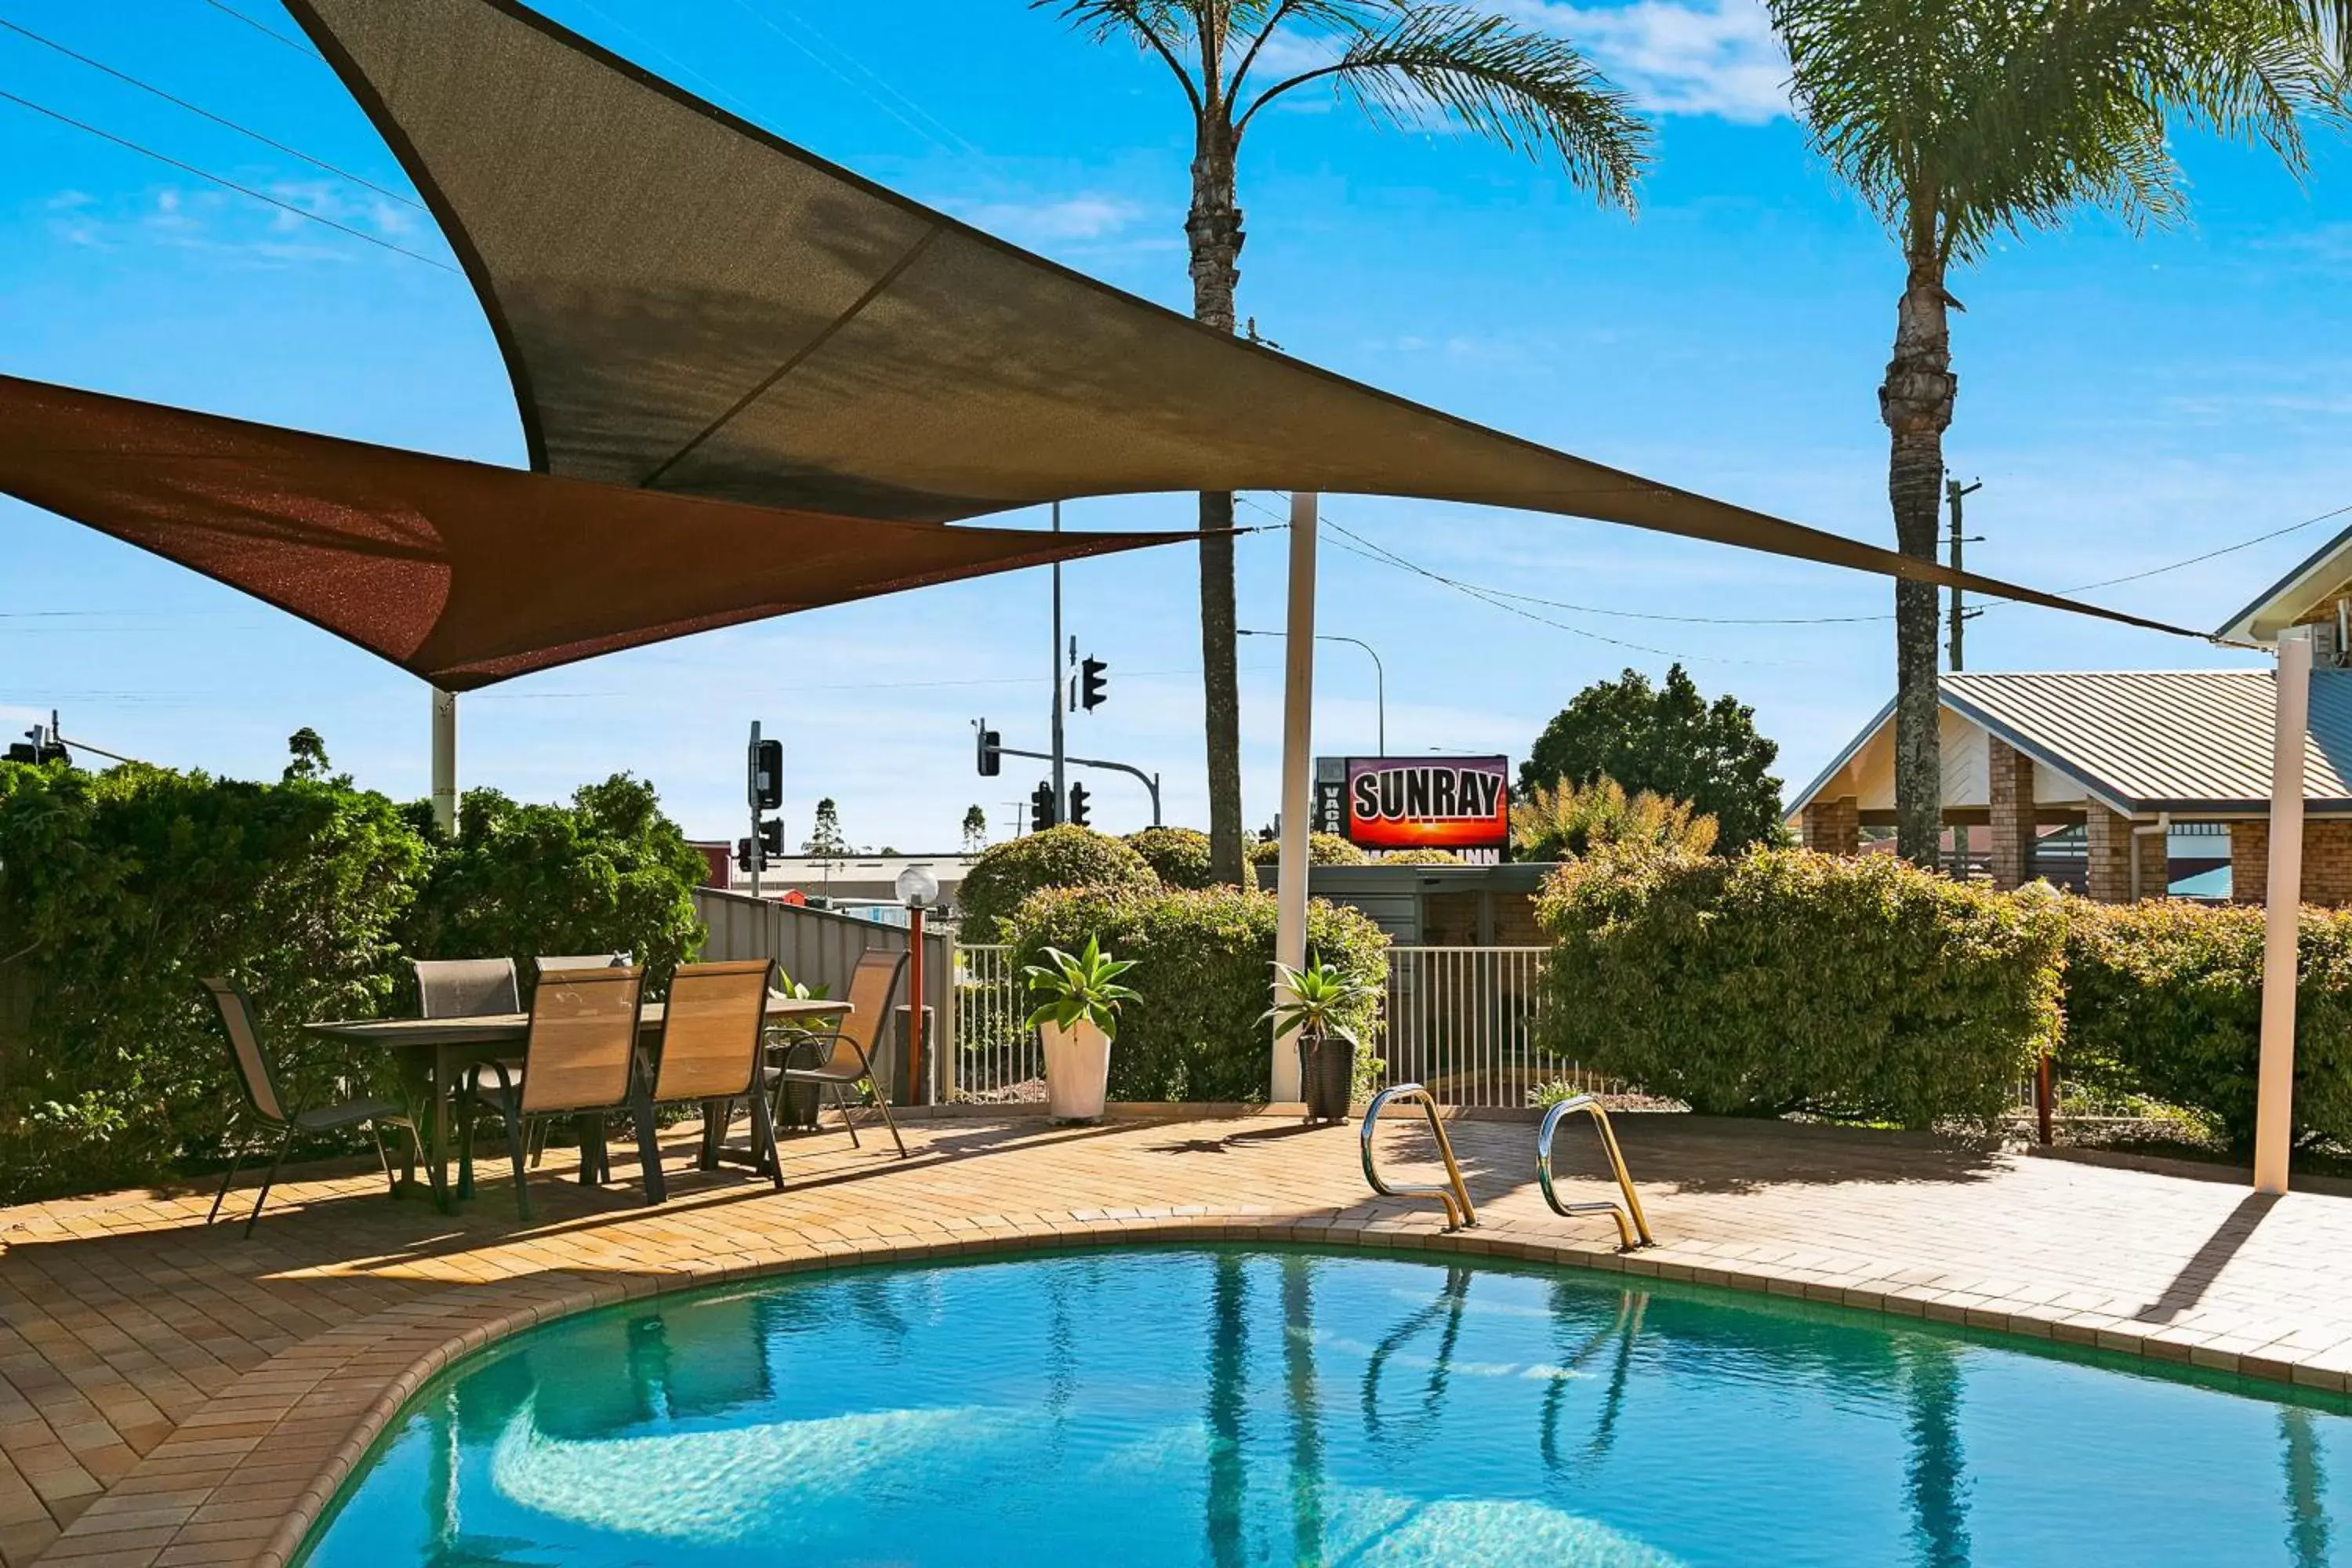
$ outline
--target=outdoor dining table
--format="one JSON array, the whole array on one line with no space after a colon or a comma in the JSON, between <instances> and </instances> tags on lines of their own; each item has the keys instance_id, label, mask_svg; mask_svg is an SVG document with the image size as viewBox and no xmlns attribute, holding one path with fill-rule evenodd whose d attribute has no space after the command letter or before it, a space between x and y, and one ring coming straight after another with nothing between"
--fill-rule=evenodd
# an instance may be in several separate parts
<instances>
[{"instance_id":1,"label":"outdoor dining table","mask_svg":"<svg viewBox=\"0 0 2352 1568\"><path fill-rule=\"evenodd\" d=\"M392 1018L323 1021L306 1026L307 1033L322 1039L394 1051L404 1095L424 1145L431 1194L436 1207L446 1213L451 1205L447 1170L452 1148L450 1105L463 1070L476 1064L519 1057L529 1037L530 1016L525 1012L431 1018ZM770 993L766 1014L770 1023L838 1018L854 1011L847 1000L793 998ZM640 1040L649 1043L659 1037L666 1009L660 1002L647 1002L640 1013Z\"/></svg>"}]
</instances>

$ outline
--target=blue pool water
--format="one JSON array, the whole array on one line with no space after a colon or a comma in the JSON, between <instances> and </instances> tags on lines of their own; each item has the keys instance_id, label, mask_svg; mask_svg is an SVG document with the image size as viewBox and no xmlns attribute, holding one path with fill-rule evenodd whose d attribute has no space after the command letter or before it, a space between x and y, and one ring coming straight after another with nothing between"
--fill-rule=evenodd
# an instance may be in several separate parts
<instances>
[{"instance_id":1,"label":"blue pool water","mask_svg":"<svg viewBox=\"0 0 2352 1568\"><path fill-rule=\"evenodd\" d=\"M1603 1277L1286 1250L1207 1247L1054 1256L978 1265L827 1273L604 1311L534 1331L452 1369L404 1411L309 1548L308 1568L782 1563L1350 1564L1496 1563L1662 1568L1671 1564L2239 1565L2352 1563L2352 1406L2269 1397L2256 1384L2184 1381L1861 1315Z\"/></svg>"}]
</instances>

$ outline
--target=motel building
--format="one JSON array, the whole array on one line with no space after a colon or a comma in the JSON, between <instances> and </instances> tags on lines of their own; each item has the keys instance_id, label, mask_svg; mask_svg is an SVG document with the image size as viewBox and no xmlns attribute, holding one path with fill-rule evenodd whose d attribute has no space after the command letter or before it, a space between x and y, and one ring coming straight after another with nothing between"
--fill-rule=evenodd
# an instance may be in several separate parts
<instances>
[{"instance_id":1,"label":"motel building","mask_svg":"<svg viewBox=\"0 0 2352 1568\"><path fill-rule=\"evenodd\" d=\"M2040 879L2107 903L2168 896L2260 904L2265 892L2276 684L2273 670L1948 673L1939 678L1946 866L2007 889ZM2269 646L2293 627L2313 643L2305 783L2304 900L2322 906L2352 906L2352 529L2345 531L2218 629L2221 639ZM1892 701L1790 803L1790 819L1807 847L1837 855L1891 849L1895 819Z\"/></svg>"}]
</instances>

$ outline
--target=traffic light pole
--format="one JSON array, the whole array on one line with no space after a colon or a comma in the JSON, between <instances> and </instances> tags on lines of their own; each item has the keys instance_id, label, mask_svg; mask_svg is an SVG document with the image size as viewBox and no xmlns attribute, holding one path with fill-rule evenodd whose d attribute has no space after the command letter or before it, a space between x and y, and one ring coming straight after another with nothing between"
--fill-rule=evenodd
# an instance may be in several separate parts
<instances>
[{"instance_id":1,"label":"traffic light pole","mask_svg":"<svg viewBox=\"0 0 2352 1568\"><path fill-rule=\"evenodd\" d=\"M1051 672L1051 780L1057 820L1064 810L1066 798L1062 660L1063 653L1061 565L1057 560L1052 566L1052 655L1048 665ZM1052 526L1054 533L1061 533L1061 506L1057 500L1052 507Z\"/></svg>"},{"instance_id":2,"label":"traffic light pole","mask_svg":"<svg viewBox=\"0 0 2352 1568\"><path fill-rule=\"evenodd\" d=\"M761 879L764 868L764 846L761 840L761 807L759 795L756 762L761 739L761 722L755 720L751 722L748 756L754 761L746 770L751 836L750 851L751 896L756 900L761 897Z\"/></svg>"},{"instance_id":3,"label":"traffic light pole","mask_svg":"<svg viewBox=\"0 0 2352 1568\"><path fill-rule=\"evenodd\" d=\"M1057 777L1064 764L1118 771L1129 774L1143 784L1152 801L1152 826L1162 826L1160 775L1147 773L1134 765L1109 760L1077 757L1030 751L1000 744L996 749L1000 754L1055 762ZM1066 802L1066 791L1058 799Z\"/></svg>"}]
</instances>

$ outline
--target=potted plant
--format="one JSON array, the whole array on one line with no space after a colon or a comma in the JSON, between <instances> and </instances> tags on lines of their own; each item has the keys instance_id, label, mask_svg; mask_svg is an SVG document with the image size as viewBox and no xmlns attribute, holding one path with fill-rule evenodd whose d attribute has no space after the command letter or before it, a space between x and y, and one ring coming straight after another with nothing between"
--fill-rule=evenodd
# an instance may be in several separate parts
<instances>
[{"instance_id":1,"label":"potted plant","mask_svg":"<svg viewBox=\"0 0 2352 1568\"><path fill-rule=\"evenodd\" d=\"M1097 940L1090 937L1083 952L1075 956L1051 946L1045 950L1045 963L1024 966L1030 993L1039 1002L1026 1022L1042 1032L1050 1115L1060 1121L1090 1121L1100 1117L1105 1108L1110 1042L1116 1036L1118 1005L1139 994L1116 981L1135 965L1133 961L1119 961L1100 952Z\"/></svg>"},{"instance_id":2,"label":"potted plant","mask_svg":"<svg viewBox=\"0 0 2352 1568\"><path fill-rule=\"evenodd\" d=\"M789 1128L814 1129L819 1125L819 1087L815 1084L785 1079L782 1084L780 1124ZM815 1067L827 1054L806 1029L789 1026L771 1026L767 1037L772 1046L784 1048L780 1065L791 1067ZM779 969L777 994L794 1000L820 1000L828 997L829 987L822 984L814 986L799 982Z\"/></svg>"},{"instance_id":3,"label":"potted plant","mask_svg":"<svg viewBox=\"0 0 2352 1568\"><path fill-rule=\"evenodd\" d=\"M1376 994L1376 984L1313 957L1302 970L1276 963L1279 1000L1260 1020L1276 1022L1277 1039L1297 1033L1301 1058L1301 1073L1309 1120L1340 1120L1349 1114L1359 1040L1341 1017Z\"/></svg>"}]
</instances>

